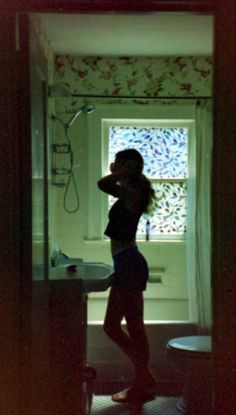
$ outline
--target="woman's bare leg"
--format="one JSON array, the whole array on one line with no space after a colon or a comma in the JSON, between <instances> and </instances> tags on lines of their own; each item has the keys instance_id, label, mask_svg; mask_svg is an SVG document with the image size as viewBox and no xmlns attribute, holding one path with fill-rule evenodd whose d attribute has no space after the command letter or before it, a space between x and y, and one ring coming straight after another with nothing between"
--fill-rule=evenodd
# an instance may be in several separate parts
<instances>
[{"instance_id":1,"label":"woman's bare leg","mask_svg":"<svg viewBox=\"0 0 236 415\"><path fill-rule=\"evenodd\" d=\"M145 402L154 399L152 392L155 386L155 381L148 368L149 354L149 348L143 318L143 295L142 291L129 291L115 287L112 287L110 294L104 324L104 330L108 335L123 351L133 362L135 370L135 379L132 387L117 393L112 396L112 400L116 402ZM121 321L124 316L127 324L128 333L121 328Z\"/></svg>"},{"instance_id":2,"label":"woman's bare leg","mask_svg":"<svg viewBox=\"0 0 236 415\"><path fill-rule=\"evenodd\" d=\"M132 350L132 347L129 335L123 330L121 326L121 322L124 316L124 299L120 290L118 287L111 287L107 308L103 327L105 332L122 350L131 360L134 364L134 358Z\"/></svg>"},{"instance_id":3,"label":"woman's bare leg","mask_svg":"<svg viewBox=\"0 0 236 415\"><path fill-rule=\"evenodd\" d=\"M134 359L136 374L140 375L142 373L147 370L148 365L149 361L149 348L148 341L145 329L144 318L143 295L143 291L128 291L126 294L126 299L125 303L126 307L125 312L125 317L127 325L128 332L130 337L131 346Z\"/></svg>"},{"instance_id":4,"label":"woman's bare leg","mask_svg":"<svg viewBox=\"0 0 236 415\"><path fill-rule=\"evenodd\" d=\"M128 305L125 311L125 316L133 354L134 358L135 374L136 375L135 384L138 390L140 385L142 390L146 389L147 390L155 388L155 380L149 368L149 357L150 357L148 340L145 328L144 320L143 291L138 291L134 292L127 293L127 303Z\"/></svg>"},{"instance_id":5,"label":"woman's bare leg","mask_svg":"<svg viewBox=\"0 0 236 415\"><path fill-rule=\"evenodd\" d=\"M139 381L141 380L143 387L145 381L151 383L154 381L148 367L149 359L149 347L143 319L143 291L131 291L112 286L110 293L104 324L104 329L106 333L123 351L131 360L134 365L136 377ZM128 333L123 330L121 326L122 317L125 317L127 324Z\"/></svg>"}]
</instances>

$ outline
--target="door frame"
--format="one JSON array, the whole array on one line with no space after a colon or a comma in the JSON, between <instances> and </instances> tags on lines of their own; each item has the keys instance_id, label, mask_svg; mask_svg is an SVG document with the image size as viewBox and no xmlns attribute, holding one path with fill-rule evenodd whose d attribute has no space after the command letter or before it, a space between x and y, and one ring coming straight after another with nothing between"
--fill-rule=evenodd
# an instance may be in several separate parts
<instances>
[{"instance_id":1,"label":"door frame","mask_svg":"<svg viewBox=\"0 0 236 415\"><path fill-rule=\"evenodd\" d=\"M20 139L24 138L25 143L30 143L30 120L26 110L30 93L25 74L25 83L23 108L19 108L19 100L16 95L17 85L16 74L20 72L15 59L15 17L17 12L97 13L116 12L148 12L152 11L209 13L214 15L215 22L214 79L213 91L214 107L214 136L212 182L212 219L213 223L212 260L213 350L215 365L215 414L233 415L235 406L235 229L235 156L235 19L235 0L189 1L148 0L142 3L137 0L121 0L118 5L116 0L77 0L31 1L29 6L27 1L18 0L1 7L1 29L3 37L1 60L2 81L0 99L2 123L0 166L3 173L1 177L1 185L4 192L4 202L1 206L1 234L4 238L1 249L2 256L1 273L1 306L2 316L1 323L3 338L1 342L4 380L0 386L2 390L2 414L31 415L28 403L29 396L24 392L27 385L26 381L22 381L30 371L30 335L26 333L22 336L22 322L31 306L30 229L29 205L31 200L28 193L24 199L25 190L23 176L28 184L29 178L24 166ZM18 114L25 110L25 128L20 135ZM22 240L19 235L23 232L26 239L22 248ZM25 155L29 163L29 145ZM16 345L20 345L17 352Z\"/></svg>"}]
</instances>

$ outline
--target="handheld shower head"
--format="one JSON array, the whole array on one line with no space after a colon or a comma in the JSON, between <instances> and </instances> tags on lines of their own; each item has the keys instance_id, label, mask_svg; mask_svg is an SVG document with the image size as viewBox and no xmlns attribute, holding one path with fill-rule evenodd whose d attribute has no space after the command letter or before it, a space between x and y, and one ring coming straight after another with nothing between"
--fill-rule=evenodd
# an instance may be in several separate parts
<instances>
[{"instance_id":1,"label":"handheld shower head","mask_svg":"<svg viewBox=\"0 0 236 415\"><path fill-rule=\"evenodd\" d=\"M81 108L83 108L83 112L85 113L89 113L90 115L91 111L92 113L94 109L94 105L92 104L86 104Z\"/></svg>"},{"instance_id":2,"label":"handheld shower head","mask_svg":"<svg viewBox=\"0 0 236 415\"><path fill-rule=\"evenodd\" d=\"M86 103L88 104L84 104L74 115L71 119L66 125L67 128L69 128L76 119L81 113L86 113L90 114L89 113L93 112L94 109L94 105L90 104Z\"/></svg>"}]
</instances>

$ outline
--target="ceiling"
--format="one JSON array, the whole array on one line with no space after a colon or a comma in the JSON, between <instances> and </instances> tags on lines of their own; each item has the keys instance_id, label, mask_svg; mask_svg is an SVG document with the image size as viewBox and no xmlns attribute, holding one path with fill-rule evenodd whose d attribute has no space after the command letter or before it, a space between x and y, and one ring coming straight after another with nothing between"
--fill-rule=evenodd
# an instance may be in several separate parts
<instances>
[{"instance_id":1,"label":"ceiling","mask_svg":"<svg viewBox=\"0 0 236 415\"><path fill-rule=\"evenodd\" d=\"M123 14L107 13L105 14L40 14L41 23L51 44L52 49L58 54L82 55L123 56L162 56L211 55L213 52L213 17L209 15L202 15L182 13L175 14L171 13L131 13Z\"/></svg>"}]
</instances>

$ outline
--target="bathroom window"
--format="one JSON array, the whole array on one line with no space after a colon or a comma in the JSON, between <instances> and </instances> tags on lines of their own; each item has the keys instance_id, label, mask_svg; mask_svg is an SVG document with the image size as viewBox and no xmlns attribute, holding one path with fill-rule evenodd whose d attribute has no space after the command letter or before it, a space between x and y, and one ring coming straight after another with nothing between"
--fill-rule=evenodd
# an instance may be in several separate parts
<instances>
[{"instance_id":1,"label":"bathroom window","mask_svg":"<svg viewBox=\"0 0 236 415\"><path fill-rule=\"evenodd\" d=\"M150 121L132 120L124 122L114 122L105 120L103 125L104 135L104 146L108 154L105 161L107 170L109 170L109 165L113 161L117 152L125 148L135 148L141 153L144 159L144 174L148 177L151 182L156 194L156 200L150 213L142 215L137 232L137 236L141 240L145 238L145 231L147 218L150 222L150 239L184 239L186 231L186 203L188 171L188 156L189 128L172 121L165 122L164 126L162 122L150 123ZM114 198L109 196L106 212L114 202Z\"/></svg>"}]
</instances>

